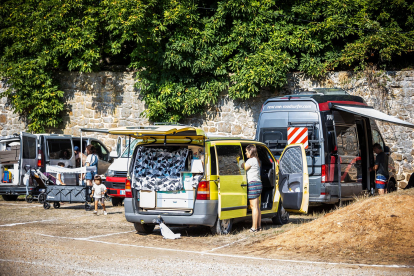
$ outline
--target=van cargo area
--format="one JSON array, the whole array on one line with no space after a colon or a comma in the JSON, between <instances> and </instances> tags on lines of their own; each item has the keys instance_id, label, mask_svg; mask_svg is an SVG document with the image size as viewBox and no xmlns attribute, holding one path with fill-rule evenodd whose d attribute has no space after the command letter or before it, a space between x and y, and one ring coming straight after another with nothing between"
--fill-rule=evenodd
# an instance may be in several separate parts
<instances>
[{"instance_id":1,"label":"van cargo area","mask_svg":"<svg viewBox=\"0 0 414 276\"><path fill-rule=\"evenodd\" d=\"M189 213L194 207L197 185L202 178L204 173L204 148L200 146L188 145L183 145L153 146L147 145L137 147L135 155L134 163L131 163L132 173L132 186L135 191L137 207L142 212L174 211Z\"/></svg>"}]
</instances>

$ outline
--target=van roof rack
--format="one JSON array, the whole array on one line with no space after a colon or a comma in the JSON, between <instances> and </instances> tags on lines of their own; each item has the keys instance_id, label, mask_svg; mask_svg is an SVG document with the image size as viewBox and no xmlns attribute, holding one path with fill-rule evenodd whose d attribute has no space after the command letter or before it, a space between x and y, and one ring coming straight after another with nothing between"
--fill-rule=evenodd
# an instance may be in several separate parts
<instances>
[{"instance_id":1,"label":"van roof rack","mask_svg":"<svg viewBox=\"0 0 414 276\"><path fill-rule=\"evenodd\" d=\"M340 88L313 88L314 92L318 94L329 95L350 95L344 89Z\"/></svg>"}]
</instances>

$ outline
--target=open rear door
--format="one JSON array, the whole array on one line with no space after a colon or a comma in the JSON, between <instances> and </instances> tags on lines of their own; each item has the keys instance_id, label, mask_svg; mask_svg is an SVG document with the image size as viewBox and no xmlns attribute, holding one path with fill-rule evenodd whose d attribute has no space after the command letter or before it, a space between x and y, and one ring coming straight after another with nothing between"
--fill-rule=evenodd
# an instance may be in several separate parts
<instances>
[{"instance_id":1,"label":"open rear door","mask_svg":"<svg viewBox=\"0 0 414 276\"><path fill-rule=\"evenodd\" d=\"M285 148L279 160L279 176L278 187L281 195L283 207L289 212L296 213L308 213L309 197L309 178L305 152L303 144L291 144Z\"/></svg>"},{"instance_id":2,"label":"open rear door","mask_svg":"<svg viewBox=\"0 0 414 276\"><path fill-rule=\"evenodd\" d=\"M26 165L30 165L31 168L35 168L37 167L38 157L38 139L36 135L30 134L25 132L21 132L20 135L21 146L20 147L20 178L18 179L22 180L24 175L26 173L25 169L24 169ZM21 180L20 184L23 185L23 184Z\"/></svg>"}]
</instances>

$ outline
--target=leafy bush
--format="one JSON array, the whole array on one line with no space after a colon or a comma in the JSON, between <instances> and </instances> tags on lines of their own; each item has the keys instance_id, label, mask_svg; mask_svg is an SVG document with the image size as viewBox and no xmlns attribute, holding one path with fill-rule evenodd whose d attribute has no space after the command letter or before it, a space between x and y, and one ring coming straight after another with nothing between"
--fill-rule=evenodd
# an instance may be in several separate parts
<instances>
[{"instance_id":1,"label":"leafy bush","mask_svg":"<svg viewBox=\"0 0 414 276\"><path fill-rule=\"evenodd\" d=\"M227 90L231 98L248 99L257 95L262 87L277 89L286 84L286 74L290 71L298 70L315 77L324 75L326 71L338 69L360 69L369 63L388 67L398 56L408 57L414 49L414 5L412 1L376 0L303 0L287 1L265 0L260 1L240 0L219 1L187 0L176 1L158 0L104 0L100 1L84 0L33 0L29 1L8 1L0 7L0 74L8 79L12 86L7 95L17 112L28 116L31 130L40 131L47 127L56 127L61 121L59 114L64 108L62 101L63 94L54 79L54 72L58 70L78 70L84 72L100 70L112 60L126 64L139 71L136 85L141 89L148 108L145 112L152 121L178 121L190 115L202 112L207 105L216 101L220 92Z\"/></svg>"}]
</instances>

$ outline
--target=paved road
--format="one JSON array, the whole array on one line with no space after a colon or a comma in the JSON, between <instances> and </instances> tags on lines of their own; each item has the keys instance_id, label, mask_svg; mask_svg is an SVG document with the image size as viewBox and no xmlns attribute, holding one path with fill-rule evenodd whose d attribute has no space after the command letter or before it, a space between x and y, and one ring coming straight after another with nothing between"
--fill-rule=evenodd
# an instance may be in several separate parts
<instances>
[{"instance_id":1,"label":"paved road","mask_svg":"<svg viewBox=\"0 0 414 276\"><path fill-rule=\"evenodd\" d=\"M414 268L399 268L319 263L300 261L296 261L293 257L288 260L283 256L278 260L238 253L239 245L257 239L241 229L235 235L225 236L210 236L206 228L173 228L182 234L182 239L172 241L163 239L158 229L152 235L142 236L136 234L132 225L124 220L122 207L108 208L108 216L95 216L83 210L81 205L72 205L66 204L60 209L44 210L39 204L33 203L0 201L0 275L93 275L97 274L108 275L234 275L351 275L414 275Z\"/></svg>"}]
</instances>

